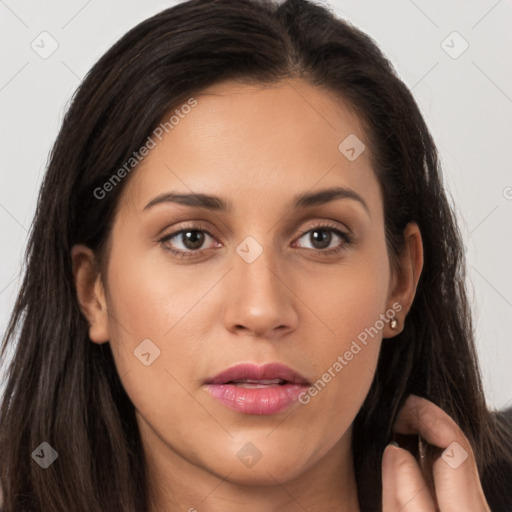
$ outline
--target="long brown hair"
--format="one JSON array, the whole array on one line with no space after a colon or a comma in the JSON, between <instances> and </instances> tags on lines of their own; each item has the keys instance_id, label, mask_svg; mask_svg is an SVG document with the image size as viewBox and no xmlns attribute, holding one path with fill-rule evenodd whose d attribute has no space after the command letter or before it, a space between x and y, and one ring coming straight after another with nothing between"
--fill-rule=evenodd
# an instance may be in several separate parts
<instances>
[{"instance_id":1,"label":"long brown hair","mask_svg":"<svg viewBox=\"0 0 512 512\"><path fill-rule=\"evenodd\" d=\"M398 410L409 392L424 396L443 408L462 428L473 447L488 501L497 510L512 508L512 498L505 496L507 483L500 471L512 465L512 445L503 420L487 410L475 353L471 315L466 294L464 252L454 214L444 192L436 148L413 97L372 39L322 6L303 0L288 0L282 3L260 0L191 0L166 10L134 27L97 62L77 90L51 153L27 247L25 275L2 346L2 358L10 344L15 349L0 410L0 470L5 512L87 512L94 511L144 512L148 510L147 484L141 442L132 404L121 385L108 344L98 345L89 340L87 323L77 304L69 249L78 242L100 251L109 235L118 198L128 178L118 184L101 200L94 193L140 148L168 111L212 84L228 79L254 83L271 83L288 78L300 78L348 101L358 112L367 129L374 169L383 192L387 246L392 261L399 254L404 226L414 220L422 232L425 262L414 302L401 334L383 343L373 385L354 422L353 453L361 511L374 512L381 509L381 457ZM45 440L60 454L56 462L44 471L32 460L31 453Z\"/></svg>"}]
</instances>

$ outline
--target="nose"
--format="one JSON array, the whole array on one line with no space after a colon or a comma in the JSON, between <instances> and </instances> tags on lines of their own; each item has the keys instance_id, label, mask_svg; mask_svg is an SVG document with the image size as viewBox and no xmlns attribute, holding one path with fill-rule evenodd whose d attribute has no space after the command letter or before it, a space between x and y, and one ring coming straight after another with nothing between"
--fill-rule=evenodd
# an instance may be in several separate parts
<instances>
[{"instance_id":1,"label":"nose","mask_svg":"<svg viewBox=\"0 0 512 512\"><path fill-rule=\"evenodd\" d=\"M282 268L277 269L269 250L264 250L256 260L250 263L235 255L235 262L233 270L229 273L226 292L227 299L224 311L224 320L226 328L233 333L269 339L279 338L295 330L298 322L298 317L295 305L296 298Z\"/></svg>"}]
</instances>

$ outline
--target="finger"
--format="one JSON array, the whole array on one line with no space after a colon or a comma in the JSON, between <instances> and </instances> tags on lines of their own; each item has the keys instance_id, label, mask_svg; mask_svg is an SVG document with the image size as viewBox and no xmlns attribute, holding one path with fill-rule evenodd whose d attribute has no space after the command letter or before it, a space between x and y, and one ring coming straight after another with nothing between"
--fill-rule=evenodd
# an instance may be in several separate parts
<instances>
[{"instance_id":1,"label":"finger","mask_svg":"<svg viewBox=\"0 0 512 512\"><path fill-rule=\"evenodd\" d=\"M442 512L457 512L461 510L482 512L490 510L486 502L472 449L468 440L462 431L451 417L433 403L423 398L411 394L406 401L398 416L395 426L395 431L404 434L419 434L429 443L444 449L441 457L437 459L433 466L434 486L438 503Z\"/></svg>"},{"instance_id":2,"label":"finger","mask_svg":"<svg viewBox=\"0 0 512 512\"><path fill-rule=\"evenodd\" d=\"M395 423L394 430L399 433L404 434L419 434L429 443L442 448L446 448L454 440L470 448L468 440L462 431L451 417L440 408L428 400L415 395L410 395L405 402L403 407L399 414Z\"/></svg>"},{"instance_id":3,"label":"finger","mask_svg":"<svg viewBox=\"0 0 512 512\"><path fill-rule=\"evenodd\" d=\"M392 445L388 445L384 452L382 466L383 506L383 512L435 512L435 505L426 483L423 477L420 469L414 458L408 451Z\"/></svg>"}]
</instances>

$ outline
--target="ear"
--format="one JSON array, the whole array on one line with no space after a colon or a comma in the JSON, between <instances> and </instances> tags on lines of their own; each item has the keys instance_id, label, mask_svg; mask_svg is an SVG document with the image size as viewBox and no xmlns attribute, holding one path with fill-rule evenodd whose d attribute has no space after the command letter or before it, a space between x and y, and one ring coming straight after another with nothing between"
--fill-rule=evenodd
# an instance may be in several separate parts
<instances>
[{"instance_id":1,"label":"ear","mask_svg":"<svg viewBox=\"0 0 512 512\"><path fill-rule=\"evenodd\" d=\"M391 322L387 322L383 330L383 338L392 338L398 334L403 330L405 318L410 309L414 299L418 282L423 266L423 247L421 233L417 224L410 222L404 230L404 246L399 258L398 268L394 272L391 280L388 298L388 308L395 312L394 318L398 321L395 329L391 329Z\"/></svg>"},{"instance_id":2,"label":"ear","mask_svg":"<svg viewBox=\"0 0 512 512\"><path fill-rule=\"evenodd\" d=\"M80 309L89 322L89 336L92 341L96 343L103 343L110 340L108 321L108 313L104 288L94 252L85 245L77 244L72 247L71 254L74 280Z\"/></svg>"}]
</instances>

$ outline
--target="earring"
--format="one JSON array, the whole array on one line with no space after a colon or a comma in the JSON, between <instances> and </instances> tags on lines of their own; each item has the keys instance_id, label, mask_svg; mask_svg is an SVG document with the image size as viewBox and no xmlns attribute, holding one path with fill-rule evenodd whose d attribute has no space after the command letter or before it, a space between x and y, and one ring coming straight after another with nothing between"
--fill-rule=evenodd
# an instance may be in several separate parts
<instances>
[{"instance_id":1,"label":"earring","mask_svg":"<svg viewBox=\"0 0 512 512\"><path fill-rule=\"evenodd\" d=\"M394 318L393 318L390 323L391 330L392 329L396 329L398 325L398 321Z\"/></svg>"}]
</instances>

